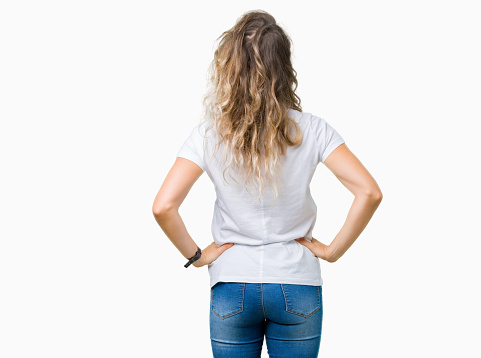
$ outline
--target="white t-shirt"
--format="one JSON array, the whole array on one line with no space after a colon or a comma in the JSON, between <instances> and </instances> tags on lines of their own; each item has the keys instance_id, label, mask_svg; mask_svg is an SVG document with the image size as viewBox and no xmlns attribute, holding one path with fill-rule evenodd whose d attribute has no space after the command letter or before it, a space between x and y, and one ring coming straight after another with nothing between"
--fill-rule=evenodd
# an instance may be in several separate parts
<instances>
[{"instance_id":1,"label":"white t-shirt","mask_svg":"<svg viewBox=\"0 0 481 358\"><path fill-rule=\"evenodd\" d=\"M218 282L279 283L313 285L322 285L320 261L308 248L293 240L304 236L310 242L317 217L317 207L311 195L309 185L318 164L326 159L332 151L345 141L339 133L323 119L309 113L290 109L288 115L298 123L303 133L303 143L297 147L287 147L285 156L281 156L281 174L280 179L283 187L274 203L274 196L269 183L265 180L265 186L261 201L255 201L259 193L254 189L249 189L252 195L245 191L241 183L237 183L229 177L229 169L225 175L228 184L224 182L221 167L223 157L222 148L213 156L214 142L212 130L205 133L206 122L198 124L176 154L195 163L206 172L214 184L217 196L215 203L211 228L214 241L219 246L225 243L236 243L224 252L208 266L211 288Z\"/></svg>"}]
</instances>

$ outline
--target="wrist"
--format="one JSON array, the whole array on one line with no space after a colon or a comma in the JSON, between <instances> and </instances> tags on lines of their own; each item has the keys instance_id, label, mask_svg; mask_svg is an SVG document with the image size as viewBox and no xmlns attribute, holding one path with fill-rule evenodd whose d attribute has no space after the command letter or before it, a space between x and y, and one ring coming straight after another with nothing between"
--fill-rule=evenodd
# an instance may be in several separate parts
<instances>
[{"instance_id":1,"label":"wrist","mask_svg":"<svg viewBox=\"0 0 481 358\"><path fill-rule=\"evenodd\" d=\"M203 258L202 252L201 250L201 254L199 258L200 259L198 259L192 263L192 265L198 268L202 267L203 265L204 267Z\"/></svg>"},{"instance_id":2,"label":"wrist","mask_svg":"<svg viewBox=\"0 0 481 358\"><path fill-rule=\"evenodd\" d=\"M191 265L198 267L198 263L201 258L202 254L202 250L197 246L197 251L194 256L193 256L189 258L187 263L183 266L186 268L190 266Z\"/></svg>"}]
</instances>

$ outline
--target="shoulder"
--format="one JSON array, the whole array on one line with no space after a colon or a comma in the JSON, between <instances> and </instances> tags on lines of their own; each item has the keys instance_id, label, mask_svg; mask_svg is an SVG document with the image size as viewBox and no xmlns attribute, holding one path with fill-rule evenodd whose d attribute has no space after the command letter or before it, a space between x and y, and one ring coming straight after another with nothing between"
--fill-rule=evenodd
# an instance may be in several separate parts
<instances>
[{"instance_id":1,"label":"shoulder","mask_svg":"<svg viewBox=\"0 0 481 358\"><path fill-rule=\"evenodd\" d=\"M288 111L288 115L295 120L302 127L307 127L314 128L319 126L323 120L323 119L317 116L316 116L309 112L301 111L303 112L293 109L289 109Z\"/></svg>"},{"instance_id":2,"label":"shoulder","mask_svg":"<svg viewBox=\"0 0 481 358\"><path fill-rule=\"evenodd\" d=\"M195 140L197 142L202 142L206 132L206 130L207 122L199 122L193 127L192 128L190 134L191 139Z\"/></svg>"},{"instance_id":3,"label":"shoulder","mask_svg":"<svg viewBox=\"0 0 481 358\"><path fill-rule=\"evenodd\" d=\"M194 132L196 134L201 134L205 133L206 124L208 123L204 122L199 122L193 127L192 132Z\"/></svg>"},{"instance_id":4,"label":"shoulder","mask_svg":"<svg viewBox=\"0 0 481 358\"><path fill-rule=\"evenodd\" d=\"M305 113L292 108L288 110L287 113L289 117L290 118L294 119L297 123L300 123L303 119L303 117Z\"/></svg>"}]
</instances>

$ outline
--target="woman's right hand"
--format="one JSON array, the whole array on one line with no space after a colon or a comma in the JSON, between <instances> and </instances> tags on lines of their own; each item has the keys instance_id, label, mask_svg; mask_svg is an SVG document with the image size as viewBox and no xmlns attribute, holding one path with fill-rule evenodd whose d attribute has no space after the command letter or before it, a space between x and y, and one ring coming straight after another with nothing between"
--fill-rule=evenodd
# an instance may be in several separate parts
<instances>
[{"instance_id":1,"label":"woman's right hand","mask_svg":"<svg viewBox=\"0 0 481 358\"><path fill-rule=\"evenodd\" d=\"M295 240L302 245L306 246L315 256L329 262L335 262L331 260L331 259L329 251L329 246L324 244L312 237L311 242L310 242L304 238L300 238L296 239Z\"/></svg>"}]
</instances>

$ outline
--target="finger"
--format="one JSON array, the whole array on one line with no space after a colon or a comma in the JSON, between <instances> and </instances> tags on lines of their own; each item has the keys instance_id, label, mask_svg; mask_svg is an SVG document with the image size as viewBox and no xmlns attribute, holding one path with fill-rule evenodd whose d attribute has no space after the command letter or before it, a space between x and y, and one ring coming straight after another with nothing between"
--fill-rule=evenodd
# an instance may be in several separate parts
<instances>
[{"instance_id":1,"label":"finger","mask_svg":"<svg viewBox=\"0 0 481 358\"><path fill-rule=\"evenodd\" d=\"M321 242L313 237L311 239L311 243L314 244L322 244Z\"/></svg>"},{"instance_id":2,"label":"finger","mask_svg":"<svg viewBox=\"0 0 481 358\"><path fill-rule=\"evenodd\" d=\"M296 239L296 241L305 246L308 248L311 248L312 247L312 243L308 241L304 238L299 238L301 239Z\"/></svg>"},{"instance_id":3,"label":"finger","mask_svg":"<svg viewBox=\"0 0 481 358\"><path fill-rule=\"evenodd\" d=\"M221 252L223 252L228 249L234 245L234 243L226 243L217 248Z\"/></svg>"}]
</instances>

